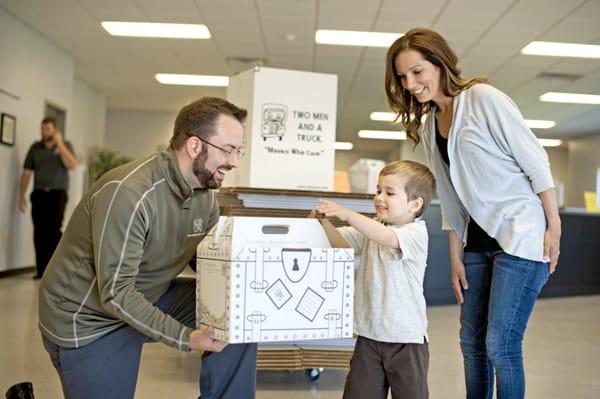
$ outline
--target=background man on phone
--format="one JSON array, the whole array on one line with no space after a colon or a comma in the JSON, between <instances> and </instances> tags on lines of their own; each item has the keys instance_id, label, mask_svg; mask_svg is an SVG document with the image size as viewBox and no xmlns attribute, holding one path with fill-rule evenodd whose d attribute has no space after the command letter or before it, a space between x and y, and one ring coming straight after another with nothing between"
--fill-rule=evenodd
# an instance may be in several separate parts
<instances>
[{"instance_id":1,"label":"background man on phone","mask_svg":"<svg viewBox=\"0 0 600 399\"><path fill-rule=\"evenodd\" d=\"M25 214L28 206L26 195L32 173L34 177L33 190L30 197L32 208L31 212L34 229L34 244L36 255L36 268L37 272L34 278L40 279L60 240L65 207L68 199L67 194L69 182L68 170L75 168L77 161L72 146L68 141L64 141L62 134L56 125L56 119L49 117L42 119L41 128L41 140L32 144L28 151L24 164L20 180L19 210Z\"/></svg>"}]
</instances>

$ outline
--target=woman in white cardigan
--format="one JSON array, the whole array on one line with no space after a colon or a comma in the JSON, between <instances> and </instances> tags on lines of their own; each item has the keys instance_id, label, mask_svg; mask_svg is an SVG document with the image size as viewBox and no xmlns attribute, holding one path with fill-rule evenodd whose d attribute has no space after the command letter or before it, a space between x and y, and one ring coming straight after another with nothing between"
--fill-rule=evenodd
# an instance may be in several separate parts
<instances>
[{"instance_id":1,"label":"woman in white cardigan","mask_svg":"<svg viewBox=\"0 0 600 399\"><path fill-rule=\"evenodd\" d=\"M517 107L507 95L488 84L485 78L463 79L457 64L459 59L443 37L429 29L415 28L394 42L387 52L385 86L388 102L406 129L408 137L415 146L422 140L426 154L437 181L444 229L449 230L452 287L461 309L460 343L464 361L467 398L492 398L495 370L497 399L523 398L526 390L522 354L522 342L528 320L539 292L557 265L561 227L547 155L527 126ZM427 118L422 128L421 117L426 114Z\"/></svg>"}]
</instances>

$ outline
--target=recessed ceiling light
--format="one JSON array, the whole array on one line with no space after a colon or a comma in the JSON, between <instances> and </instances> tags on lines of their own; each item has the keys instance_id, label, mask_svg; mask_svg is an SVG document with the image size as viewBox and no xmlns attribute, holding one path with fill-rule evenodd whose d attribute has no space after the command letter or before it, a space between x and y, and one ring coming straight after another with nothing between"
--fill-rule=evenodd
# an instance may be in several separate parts
<instances>
[{"instance_id":1,"label":"recessed ceiling light","mask_svg":"<svg viewBox=\"0 0 600 399\"><path fill-rule=\"evenodd\" d=\"M335 150L352 150L353 148L353 143L351 142L338 142L336 141L334 145Z\"/></svg>"},{"instance_id":2,"label":"recessed ceiling light","mask_svg":"<svg viewBox=\"0 0 600 399\"><path fill-rule=\"evenodd\" d=\"M526 119L525 121L527 125L529 128L542 129L548 129L553 127L557 125L555 121L545 120L536 120Z\"/></svg>"},{"instance_id":3,"label":"recessed ceiling light","mask_svg":"<svg viewBox=\"0 0 600 399\"><path fill-rule=\"evenodd\" d=\"M393 122L397 115L391 112L371 112L370 117L371 120L376 121L382 121Z\"/></svg>"},{"instance_id":4,"label":"recessed ceiling light","mask_svg":"<svg viewBox=\"0 0 600 399\"><path fill-rule=\"evenodd\" d=\"M572 103L585 104L600 104L600 95L583 94L573 93L548 92L540 96L540 100L544 102Z\"/></svg>"},{"instance_id":5,"label":"recessed ceiling light","mask_svg":"<svg viewBox=\"0 0 600 399\"><path fill-rule=\"evenodd\" d=\"M184 24L162 23L128 22L108 21L104 21L100 23L108 33L114 36L147 37L172 38L195 39L209 39L211 36L209 30L205 25L197 24Z\"/></svg>"},{"instance_id":6,"label":"recessed ceiling light","mask_svg":"<svg viewBox=\"0 0 600 399\"><path fill-rule=\"evenodd\" d=\"M375 139L396 140L406 140L407 136L405 131L396 131L374 130L361 130L357 133L359 137L367 139Z\"/></svg>"},{"instance_id":7,"label":"recessed ceiling light","mask_svg":"<svg viewBox=\"0 0 600 399\"><path fill-rule=\"evenodd\" d=\"M538 140L542 146L547 147L556 147L561 145L562 144L562 140L558 139L547 139L539 138Z\"/></svg>"},{"instance_id":8,"label":"recessed ceiling light","mask_svg":"<svg viewBox=\"0 0 600 399\"><path fill-rule=\"evenodd\" d=\"M600 58L600 45L595 45L572 43L553 42L533 41L521 50L521 53L528 55L555 56L562 57L598 58Z\"/></svg>"},{"instance_id":9,"label":"recessed ceiling light","mask_svg":"<svg viewBox=\"0 0 600 399\"><path fill-rule=\"evenodd\" d=\"M352 46L386 47L388 47L397 39L403 35L403 33L368 32L360 31L334 30L317 30L315 34L315 42L321 44L343 45Z\"/></svg>"},{"instance_id":10,"label":"recessed ceiling light","mask_svg":"<svg viewBox=\"0 0 600 399\"><path fill-rule=\"evenodd\" d=\"M155 77L157 81L163 84L178 85L205 86L227 87L229 83L229 77L225 76L209 75L172 74L157 73Z\"/></svg>"},{"instance_id":11,"label":"recessed ceiling light","mask_svg":"<svg viewBox=\"0 0 600 399\"><path fill-rule=\"evenodd\" d=\"M379 121L394 122L395 117L396 119L396 114L392 112L372 112L370 115L370 119L374 121ZM424 123L428 115L424 114L421 118L421 123ZM399 120L394 123L401 123L401 119L397 119ZM411 118L415 115L411 114Z\"/></svg>"}]
</instances>

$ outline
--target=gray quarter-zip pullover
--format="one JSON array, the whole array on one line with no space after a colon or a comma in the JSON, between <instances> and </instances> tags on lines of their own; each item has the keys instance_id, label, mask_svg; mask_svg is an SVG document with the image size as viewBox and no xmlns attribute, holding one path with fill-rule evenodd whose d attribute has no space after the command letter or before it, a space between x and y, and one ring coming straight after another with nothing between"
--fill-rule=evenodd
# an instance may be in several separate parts
<instances>
[{"instance_id":1,"label":"gray quarter-zip pullover","mask_svg":"<svg viewBox=\"0 0 600 399\"><path fill-rule=\"evenodd\" d=\"M40 329L48 339L62 347L75 348L81 347L126 324L131 326L147 336L180 350L189 351L188 333L189 329L153 305L167 289L171 280L179 274L194 255L198 244L218 218L219 208L212 190L193 190L182 176L174 152L166 151L117 168L103 175L83 197L72 215L65 232L41 282L39 304Z\"/></svg>"}]
</instances>

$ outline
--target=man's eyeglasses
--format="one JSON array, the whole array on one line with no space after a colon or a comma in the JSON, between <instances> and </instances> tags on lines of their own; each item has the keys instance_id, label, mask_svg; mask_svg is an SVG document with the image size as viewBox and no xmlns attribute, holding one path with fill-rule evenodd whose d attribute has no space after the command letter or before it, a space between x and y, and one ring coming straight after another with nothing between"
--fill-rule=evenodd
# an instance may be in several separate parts
<instances>
[{"instance_id":1,"label":"man's eyeglasses","mask_svg":"<svg viewBox=\"0 0 600 399\"><path fill-rule=\"evenodd\" d=\"M208 145L220 150L229 156L236 155L237 159L241 159L245 154L245 150L242 148L231 147L230 149L226 149L216 145L196 135L194 136L204 143L208 144Z\"/></svg>"}]
</instances>

